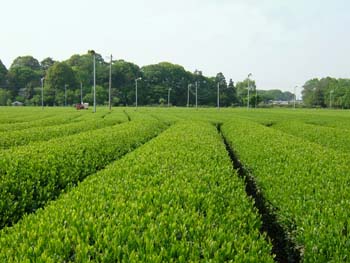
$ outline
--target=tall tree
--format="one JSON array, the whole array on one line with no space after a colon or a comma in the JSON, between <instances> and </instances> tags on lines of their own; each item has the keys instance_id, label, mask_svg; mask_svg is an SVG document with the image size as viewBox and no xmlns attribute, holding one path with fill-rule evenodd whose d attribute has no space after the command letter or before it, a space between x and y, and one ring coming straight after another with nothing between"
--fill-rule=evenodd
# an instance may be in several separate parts
<instances>
[{"instance_id":1,"label":"tall tree","mask_svg":"<svg viewBox=\"0 0 350 263\"><path fill-rule=\"evenodd\" d=\"M0 59L0 88L4 88L7 87L7 75L8 71L6 67L2 62Z\"/></svg>"},{"instance_id":2,"label":"tall tree","mask_svg":"<svg viewBox=\"0 0 350 263\"><path fill-rule=\"evenodd\" d=\"M63 105L64 103L64 93L68 91L71 95L70 91L75 91L73 90L79 89L79 87L75 74L73 70L67 63L63 62L56 62L53 66L48 69L46 77L46 85L47 89L46 91L48 94L46 102L50 104L54 104ZM68 100L71 101L71 98ZM79 101L81 100L77 100L77 102Z\"/></svg>"},{"instance_id":3,"label":"tall tree","mask_svg":"<svg viewBox=\"0 0 350 263\"><path fill-rule=\"evenodd\" d=\"M56 61L55 61L50 57L48 57L44 59L40 62L41 68L44 72L47 72L48 69L53 66Z\"/></svg>"},{"instance_id":4,"label":"tall tree","mask_svg":"<svg viewBox=\"0 0 350 263\"><path fill-rule=\"evenodd\" d=\"M250 105L255 102L255 93L256 85L254 80L250 80L246 79L245 80L241 82L237 82L236 86L238 101L239 105L244 106L247 104L248 94L248 84L250 88L250 92L249 101Z\"/></svg>"},{"instance_id":5,"label":"tall tree","mask_svg":"<svg viewBox=\"0 0 350 263\"><path fill-rule=\"evenodd\" d=\"M31 56L18 56L13 62L10 68L19 67L27 67L33 70L39 70L41 69L40 64L38 61L38 60Z\"/></svg>"},{"instance_id":6,"label":"tall tree","mask_svg":"<svg viewBox=\"0 0 350 263\"><path fill-rule=\"evenodd\" d=\"M40 85L40 79L43 75L38 60L31 56L18 56L13 62L9 70L8 74L9 88L11 92L12 96L17 96L17 100L28 100L32 98L34 94L34 88Z\"/></svg>"}]
</instances>

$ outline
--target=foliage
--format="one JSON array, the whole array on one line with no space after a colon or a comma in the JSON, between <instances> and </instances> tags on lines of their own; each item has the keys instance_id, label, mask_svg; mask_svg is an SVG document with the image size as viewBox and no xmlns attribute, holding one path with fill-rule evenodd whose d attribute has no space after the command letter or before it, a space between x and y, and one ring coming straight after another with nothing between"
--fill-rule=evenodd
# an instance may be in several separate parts
<instances>
[{"instance_id":1,"label":"foliage","mask_svg":"<svg viewBox=\"0 0 350 263\"><path fill-rule=\"evenodd\" d=\"M88 120L76 121L65 124L61 124L49 126L45 127L45 126L34 127L21 130L15 130L11 132L0 132L0 148L4 148L3 149L27 144L36 141L44 141L52 139L57 137L61 137L70 135L86 131L92 130L99 129L119 123L126 121L125 116L120 113L113 112L112 116L109 116L109 118L101 118L100 116L95 120L92 115Z\"/></svg>"},{"instance_id":2,"label":"foliage","mask_svg":"<svg viewBox=\"0 0 350 263\"><path fill-rule=\"evenodd\" d=\"M350 255L350 246L349 242L350 234L348 227L350 223L348 212L350 208L349 169L349 155L344 154L319 145L265 126L237 118L236 120L223 125L222 129L231 146L235 151L239 159L255 178L268 203L267 206L272 206L277 215L278 222L289 232L290 236L298 245L303 257L303 262L347 262Z\"/></svg>"},{"instance_id":3,"label":"foliage","mask_svg":"<svg viewBox=\"0 0 350 263\"><path fill-rule=\"evenodd\" d=\"M6 67L2 62L0 59L0 88L4 88L7 87L7 75L8 71Z\"/></svg>"},{"instance_id":4,"label":"foliage","mask_svg":"<svg viewBox=\"0 0 350 263\"><path fill-rule=\"evenodd\" d=\"M310 124L304 123L300 121L292 121L283 121L272 125L273 128L301 138L321 145L341 152L346 152L350 153L350 138L348 134L349 130L344 130L336 128Z\"/></svg>"},{"instance_id":5,"label":"foliage","mask_svg":"<svg viewBox=\"0 0 350 263\"><path fill-rule=\"evenodd\" d=\"M43 142L32 143L22 147L12 148L6 151L0 152L0 174L1 178L0 185L0 212L1 216L0 227L13 224L17 221L26 213L30 213L41 207L50 200L55 198L67 187L74 185L81 180L90 174L105 167L110 162L120 157L153 137L165 127L160 122L152 121L145 121L143 122L133 122L91 131Z\"/></svg>"},{"instance_id":6,"label":"foliage","mask_svg":"<svg viewBox=\"0 0 350 263\"><path fill-rule=\"evenodd\" d=\"M290 92L286 91L287 92L283 92L280 90L272 89L274 90L258 90L258 95L261 101L265 102L263 103L267 103L270 101L290 101L294 100L294 94Z\"/></svg>"},{"instance_id":7,"label":"foliage","mask_svg":"<svg viewBox=\"0 0 350 263\"><path fill-rule=\"evenodd\" d=\"M245 196L244 185L233 170L223 143L215 128L210 124L194 122L178 123L153 140L109 166L104 170L90 177L71 191L36 213L27 217L12 228L7 228L0 232L0 260L6 262L30 261L41 262L191 262L272 262L271 246L259 232L261 222L250 200Z\"/></svg>"},{"instance_id":8,"label":"foliage","mask_svg":"<svg viewBox=\"0 0 350 263\"><path fill-rule=\"evenodd\" d=\"M0 106L5 106L9 104L10 101L11 103L11 96L12 98L10 91L9 91L5 89L0 88Z\"/></svg>"},{"instance_id":9,"label":"foliage","mask_svg":"<svg viewBox=\"0 0 350 263\"><path fill-rule=\"evenodd\" d=\"M306 106L311 107L328 107L345 108L350 109L350 79L338 79L327 77L328 78L317 79L317 78L309 80L303 85L303 89L302 93L304 102Z\"/></svg>"},{"instance_id":10,"label":"foliage","mask_svg":"<svg viewBox=\"0 0 350 263\"><path fill-rule=\"evenodd\" d=\"M54 65L56 61L55 61L50 57L48 57L44 59L40 62L41 69L46 72L47 72L48 69Z\"/></svg>"},{"instance_id":11,"label":"foliage","mask_svg":"<svg viewBox=\"0 0 350 263\"><path fill-rule=\"evenodd\" d=\"M67 63L63 62L56 62L53 66L48 69L45 81L46 89L46 93L52 96L45 96L46 100L45 101L51 104L58 105L65 105L65 92L73 90L79 88L78 83L75 75L73 70ZM67 99L69 98L68 104L72 103L72 93L67 94ZM48 101L47 97L48 98L52 98L52 102Z\"/></svg>"}]
</instances>

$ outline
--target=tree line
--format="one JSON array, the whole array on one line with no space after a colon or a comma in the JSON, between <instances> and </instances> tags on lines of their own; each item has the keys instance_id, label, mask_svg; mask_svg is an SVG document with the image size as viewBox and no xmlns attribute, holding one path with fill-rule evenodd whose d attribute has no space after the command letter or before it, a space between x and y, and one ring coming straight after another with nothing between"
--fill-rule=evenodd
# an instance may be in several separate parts
<instances>
[{"instance_id":1,"label":"tree line","mask_svg":"<svg viewBox=\"0 0 350 263\"><path fill-rule=\"evenodd\" d=\"M341 108L350 109L350 79L339 79L328 77L319 79L318 78L312 79L306 82L303 87L302 93L304 104L308 107L315 107L326 108L324 107L333 108Z\"/></svg>"},{"instance_id":2,"label":"tree line","mask_svg":"<svg viewBox=\"0 0 350 263\"><path fill-rule=\"evenodd\" d=\"M111 75L112 83L111 94L113 106L121 105L126 106L135 104L135 80L139 78L138 85L138 105L163 105L167 103L169 88L170 90L170 105L186 106L188 97L190 106L195 105L195 93L197 85L198 105L216 106L217 98L217 86L219 82L220 106L243 106L247 104L248 96L248 83L250 87L250 105L266 103L270 100L292 100L293 94L289 92L283 92L279 90L264 91L256 89L255 81L246 79L236 83L231 79L227 80L221 71L214 77L204 76L200 69L193 72L186 71L183 66L166 62L140 67L134 63L119 59L111 62ZM93 100L93 55L89 53L83 55L77 54L73 55L66 61L56 61L49 57L40 62L32 56L18 56L8 70L0 59L0 105L10 105L14 100L23 102L27 105L41 105L42 79L43 81L43 100L45 106L54 106L73 105L82 101L92 104ZM109 61L105 61L100 54L95 53L96 67L96 101L98 105L108 104L108 93L110 66Z\"/></svg>"}]
</instances>

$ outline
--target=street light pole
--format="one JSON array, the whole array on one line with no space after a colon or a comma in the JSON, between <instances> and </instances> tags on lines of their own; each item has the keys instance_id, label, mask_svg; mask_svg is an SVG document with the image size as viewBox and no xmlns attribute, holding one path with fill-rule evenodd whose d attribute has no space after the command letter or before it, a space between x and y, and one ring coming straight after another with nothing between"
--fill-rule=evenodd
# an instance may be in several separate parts
<instances>
[{"instance_id":1,"label":"street light pole","mask_svg":"<svg viewBox=\"0 0 350 263\"><path fill-rule=\"evenodd\" d=\"M137 109L138 103L138 80L139 80L143 79L140 77L136 79L135 80L135 105Z\"/></svg>"},{"instance_id":2,"label":"street light pole","mask_svg":"<svg viewBox=\"0 0 350 263\"><path fill-rule=\"evenodd\" d=\"M296 88L299 86L295 86L294 89L294 110L296 107Z\"/></svg>"},{"instance_id":3,"label":"street light pole","mask_svg":"<svg viewBox=\"0 0 350 263\"><path fill-rule=\"evenodd\" d=\"M196 110L198 106L198 98L197 100L198 96L197 98L198 85L198 81L195 82L196 92L195 90L196 97L195 95L196 99L195 98L196 106Z\"/></svg>"},{"instance_id":4,"label":"street light pole","mask_svg":"<svg viewBox=\"0 0 350 263\"><path fill-rule=\"evenodd\" d=\"M66 84L64 85L65 91L65 106L67 106L67 95L66 91L68 84Z\"/></svg>"},{"instance_id":5,"label":"street light pole","mask_svg":"<svg viewBox=\"0 0 350 263\"><path fill-rule=\"evenodd\" d=\"M93 94L93 98L94 108L93 112L96 113L96 56L94 51L93 53L93 87L94 85Z\"/></svg>"},{"instance_id":6,"label":"street light pole","mask_svg":"<svg viewBox=\"0 0 350 263\"><path fill-rule=\"evenodd\" d=\"M93 56L93 99L94 107L93 111L95 114L96 110L96 54L94 50L90 50L87 52Z\"/></svg>"},{"instance_id":7,"label":"street light pole","mask_svg":"<svg viewBox=\"0 0 350 263\"><path fill-rule=\"evenodd\" d=\"M170 107L170 94L171 88L169 88L168 91L168 107Z\"/></svg>"},{"instance_id":8,"label":"street light pole","mask_svg":"<svg viewBox=\"0 0 350 263\"><path fill-rule=\"evenodd\" d=\"M187 97L187 107L189 107L189 90L192 84L188 84Z\"/></svg>"},{"instance_id":9,"label":"street light pole","mask_svg":"<svg viewBox=\"0 0 350 263\"><path fill-rule=\"evenodd\" d=\"M330 109L332 109L332 94L334 91L335 90L331 90L330 93Z\"/></svg>"},{"instance_id":10,"label":"street light pole","mask_svg":"<svg viewBox=\"0 0 350 263\"><path fill-rule=\"evenodd\" d=\"M111 112L111 93L112 77L112 53L110 56L110 61L109 76L109 109Z\"/></svg>"},{"instance_id":11,"label":"street light pole","mask_svg":"<svg viewBox=\"0 0 350 263\"><path fill-rule=\"evenodd\" d=\"M83 104L83 97L82 86L82 82L80 82L80 92L81 100L81 104Z\"/></svg>"},{"instance_id":12,"label":"street light pole","mask_svg":"<svg viewBox=\"0 0 350 263\"><path fill-rule=\"evenodd\" d=\"M42 77L41 80L41 100L42 110L44 106L43 101L43 93L44 83L45 77Z\"/></svg>"},{"instance_id":13,"label":"street light pole","mask_svg":"<svg viewBox=\"0 0 350 263\"><path fill-rule=\"evenodd\" d=\"M249 99L250 85L250 78L252 75L250 72L248 75L248 89L247 87L248 91L248 98L247 105L247 109L249 109Z\"/></svg>"},{"instance_id":14,"label":"street light pole","mask_svg":"<svg viewBox=\"0 0 350 263\"><path fill-rule=\"evenodd\" d=\"M220 84L218 81L217 86L217 107L219 110L220 106L220 92L219 94L220 90Z\"/></svg>"}]
</instances>

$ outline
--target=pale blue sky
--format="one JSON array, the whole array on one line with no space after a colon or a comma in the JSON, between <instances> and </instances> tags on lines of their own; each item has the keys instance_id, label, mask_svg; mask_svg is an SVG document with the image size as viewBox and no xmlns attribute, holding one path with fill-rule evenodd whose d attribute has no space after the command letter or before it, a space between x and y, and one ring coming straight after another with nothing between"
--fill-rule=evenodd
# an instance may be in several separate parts
<instances>
[{"instance_id":1,"label":"pale blue sky","mask_svg":"<svg viewBox=\"0 0 350 263\"><path fill-rule=\"evenodd\" d=\"M142 65L167 61L183 65L189 71L202 70L205 75L214 75L219 71L223 72L227 79L231 78L235 81L243 80L251 71L259 89L269 89L276 88L293 91L295 85L301 86L308 78L328 76L350 78L350 1L344 0L220 0L178 0L174 1L150 0L146 1L136 0L121 1L103 0L96 1L80 0L62 0L58 1L46 0L0 0L0 58L8 68L13 60L20 55L32 55L40 60L49 56L57 60L64 60L76 53L85 53L89 49L93 49L105 56L111 53L117 58L121 58Z\"/></svg>"}]
</instances>

